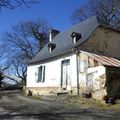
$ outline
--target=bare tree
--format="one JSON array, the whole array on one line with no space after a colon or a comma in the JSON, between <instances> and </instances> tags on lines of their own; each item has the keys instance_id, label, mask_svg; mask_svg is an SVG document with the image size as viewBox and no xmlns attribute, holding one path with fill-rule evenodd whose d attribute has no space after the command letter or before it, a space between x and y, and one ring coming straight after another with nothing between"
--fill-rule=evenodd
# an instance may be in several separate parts
<instances>
[{"instance_id":1,"label":"bare tree","mask_svg":"<svg viewBox=\"0 0 120 120\"><path fill-rule=\"evenodd\" d=\"M5 70L9 68L0 66L0 91L2 88L2 83L4 82L5 74Z\"/></svg>"},{"instance_id":2,"label":"bare tree","mask_svg":"<svg viewBox=\"0 0 120 120\"><path fill-rule=\"evenodd\" d=\"M24 7L22 6L29 7L30 4L33 4L38 2L40 0L0 0L0 7L2 8L3 7L11 9L14 9L18 7Z\"/></svg>"},{"instance_id":3,"label":"bare tree","mask_svg":"<svg viewBox=\"0 0 120 120\"><path fill-rule=\"evenodd\" d=\"M11 80L15 83L17 84L21 84L25 85L26 84L26 80L27 72L26 74L27 70L27 66L25 62L24 63L25 57L25 56L21 54L15 54L13 57L12 55L10 59L9 57L8 63L9 69L9 73L8 71L5 77Z\"/></svg>"},{"instance_id":4,"label":"bare tree","mask_svg":"<svg viewBox=\"0 0 120 120\"><path fill-rule=\"evenodd\" d=\"M26 76L27 66L26 64L27 60L32 59L44 46L48 41L49 32L50 28L50 26L46 23L40 20L36 20L38 21L33 21L23 22L15 26L11 32L8 32L4 35L6 36L4 42L5 45L3 46L6 46L6 52L8 56L7 57L7 66L10 66L9 69L11 71L9 75L7 75L7 79L8 78L12 80L13 80L13 77L10 77L14 75L14 76L20 80L24 85L26 81ZM17 81L17 80L18 79L14 80Z\"/></svg>"},{"instance_id":5,"label":"bare tree","mask_svg":"<svg viewBox=\"0 0 120 120\"><path fill-rule=\"evenodd\" d=\"M82 6L73 12L73 14L71 18L73 23L77 23L82 21L94 15L97 15L99 20L100 20L103 25L111 26L112 27L116 29L120 29L120 1L118 0L87 0L89 1Z\"/></svg>"},{"instance_id":6,"label":"bare tree","mask_svg":"<svg viewBox=\"0 0 120 120\"><path fill-rule=\"evenodd\" d=\"M37 21L33 22L35 21L24 22L19 24L14 27L13 26L13 30L12 32L8 32L6 33L6 37L5 44L7 44L7 48L9 51L7 52L13 51L13 54L18 51L22 51L20 52L26 56L26 58L32 59L31 58L33 57L39 52L48 41L49 30L50 28L45 22L38 20ZM8 48L9 46L9 50Z\"/></svg>"},{"instance_id":7,"label":"bare tree","mask_svg":"<svg viewBox=\"0 0 120 120\"><path fill-rule=\"evenodd\" d=\"M4 74L2 70L0 70L0 91L2 86L2 85L4 77Z\"/></svg>"}]
</instances>

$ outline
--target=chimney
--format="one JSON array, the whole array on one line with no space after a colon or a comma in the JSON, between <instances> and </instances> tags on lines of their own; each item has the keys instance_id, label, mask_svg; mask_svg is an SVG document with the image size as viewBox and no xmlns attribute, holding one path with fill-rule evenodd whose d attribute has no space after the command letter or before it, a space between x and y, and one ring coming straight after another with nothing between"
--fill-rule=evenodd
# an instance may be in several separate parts
<instances>
[{"instance_id":1,"label":"chimney","mask_svg":"<svg viewBox=\"0 0 120 120\"><path fill-rule=\"evenodd\" d=\"M60 33L60 31L52 29L50 31L49 38L49 42L53 41L51 40L53 39L57 36L56 35Z\"/></svg>"}]
</instances>

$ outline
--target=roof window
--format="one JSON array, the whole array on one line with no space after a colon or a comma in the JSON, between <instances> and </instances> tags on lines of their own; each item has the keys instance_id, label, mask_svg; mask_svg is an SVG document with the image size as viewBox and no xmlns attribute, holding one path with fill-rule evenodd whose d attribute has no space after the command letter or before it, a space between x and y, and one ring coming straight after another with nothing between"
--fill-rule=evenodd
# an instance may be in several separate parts
<instances>
[{"instance_id":1,"label":"roof window","mask_svg":"<svg viewBox=\"0 0 120 120\"><path fill-rule=\"evenodd\" d=\"M49 43L48 46L48 51L51 52L55 49L56 45L57 44Z\"/></svg>"},{"instance_id":2,"label":"roof window","mask_svg":"<svg viewBox=\"0 0 120 120\"><path fill-rule=\"evenodd\" d=\"M49 42L51 42L60 32L60 31L53 29L51 29L49 35Z\"/></svg>"},{"instance_id":3,"label":"roof window","mask_svg":"<svg viewBox=\"0 0 120 120\"><path fill-rule=\"evenodd\" d=\"M74 32L71 34L73 44L76 44L78 41L79 40L83 37L82 36L80 33Z\"/></svg>"}]
</instances>

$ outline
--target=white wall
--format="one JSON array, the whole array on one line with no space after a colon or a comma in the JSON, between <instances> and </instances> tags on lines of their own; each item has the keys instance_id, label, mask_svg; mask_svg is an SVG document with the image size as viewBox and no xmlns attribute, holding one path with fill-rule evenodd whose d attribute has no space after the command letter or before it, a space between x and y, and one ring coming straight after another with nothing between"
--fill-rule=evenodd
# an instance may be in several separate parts
<instances>
[{"instance_id":1,"label":"white wall","mask_svg":"<svg viewBox=\"0 0 120 120\"><path fill-rule=\"evenodd\" d=\"M93 74L93 85L94 85L93 88L94 90L98 90L101 89L100 85L101 86L101 83L100 83L102 81L102 82L105 82L106 81L100 80L100 76L105 75L105 67L104 66L98 66L98 67L90 68L87 71L88 74ZM105 87L105 86L102 86ZM104 85L104 84L103 84Z\"/></svg>"},{"instance_id":2,"label":"white wall","mask_svg":"<svg viewBox=\"0 0 120 120\"><path fill-rule=\"evenodd\" d=\"M71 82L72 86L76 86L77 82L76 84L76 78L77 80L76 75L76 55L71 55L73 56L67 57L60 59L50 62L43 64L31 66L28 66L27 75L27 87L60 87L61 83L61 61L68 59L70 59L70 64L71 78ZM37 83L35 75L35 73L37 70L39 66L42 66L40 65L44 65L46 66L45 71L45 82L42 83L42 82Z\"/></svg>"},{"instance_id":3,"label":"white wall","mask_svg":"<svg viewBox=\"0 0 120 120\"><path fill-rule=\"evenodd\" d=\"M98 66L94 67L89 67L88 63L89 64L92 64L88 62L88 56L82 53L80 55L80 72L79 76L80 80L79 79L80 85L81 87L86 88L87 86L86 82L87 83L88 81L89 83L92 78L93 86L94 91L95 90L99 90L100 88L101 82L100 77L105 75L106 73L105 68L102 64L98 63Z\"/></svg>"}]
</instances>

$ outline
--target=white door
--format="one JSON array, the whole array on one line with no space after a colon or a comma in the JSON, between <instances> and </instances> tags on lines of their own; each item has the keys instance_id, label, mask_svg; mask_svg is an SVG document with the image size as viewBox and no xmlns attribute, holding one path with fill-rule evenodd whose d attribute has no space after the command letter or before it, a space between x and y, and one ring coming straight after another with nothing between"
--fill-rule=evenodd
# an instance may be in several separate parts
<instances>
[{"instance_id":1,"label":"white door","mask_svg":"<svg viewBox=\"0 0 120 120\"><path fill-rule=\"evenodd\" d=\"M70 81L70 60L64 60L66 61L62 61L62 66L61 71L62 69L61 74L62 78L61 79L61 86L62 90L67 90L68 85L69 87Z\"/></svg>"}]
</instances>

